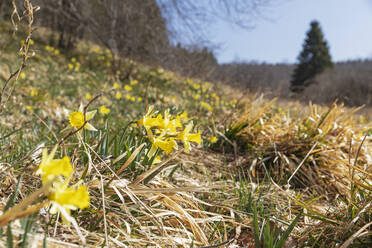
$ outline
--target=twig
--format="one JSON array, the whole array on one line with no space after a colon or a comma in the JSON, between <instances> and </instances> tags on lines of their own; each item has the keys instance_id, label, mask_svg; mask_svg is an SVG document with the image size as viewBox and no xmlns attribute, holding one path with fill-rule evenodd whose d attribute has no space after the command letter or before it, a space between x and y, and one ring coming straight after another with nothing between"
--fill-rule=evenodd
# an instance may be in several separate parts
<instances>
[{"instance_id":1,"label":"twig","mask_svg":"<svg viewBox=\"0 0 372 248\"><path fill-rule=\"evenodd\" d=\"M312 147L308 153L307 153L305 157L301 162L293 173L290 177L287 182L288 185L289 183L294 176L304 163L307 159L318 144L318 140Z\"/></svg>"}]
</instances>

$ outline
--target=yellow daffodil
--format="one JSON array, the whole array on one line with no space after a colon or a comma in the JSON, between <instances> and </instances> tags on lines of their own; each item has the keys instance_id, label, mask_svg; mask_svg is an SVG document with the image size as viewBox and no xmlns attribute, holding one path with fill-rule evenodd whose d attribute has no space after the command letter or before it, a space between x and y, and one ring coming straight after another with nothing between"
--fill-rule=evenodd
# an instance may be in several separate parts
<instances>
[{"instance_id":1,"label":"yellow daffodil","mask_svg":"<svg viewBox=\"0 0 372 248\"><path fill-rule=\"evenodd\" d=\"M69 65L68 63L68 67L71 71L74 67L74 65L70 63Z\"/></svg>"},{"instance_id":2,"label":"yellow daffodil","mask_svg":"<svg viewBox=\"0 0 372 248\"><path fill-rule=\"evenodd\" d=\"M88 100L92 99L92 95L90 93L86 93L85 96L86 99Z\"/></svg>"},{"instance_id":3,"label":"yellow daffodil","mask_svg":"<svg viewBox=\"0 0 372 248\"><path fill-rule=\"evenodd\" d=\"M171 115L170 115L168 110L167 109L164 113L164 117L162 122L160 126L159 127L169 132L170 133L175 133L177 132L177 128L182 127L182 125L180 119L180 118L173 119Z\"/></svg>"},{"instance_id":4,"label":"yellow daffodil","mask_svg":"<svg viewBox=\"0 0 372 248\"><path fill-rule=\"evenodd\" d=\"M75 71L79 71L80 69L80 64L78 61L75 66Z\"/></svg>"},{"instance_id":5,"label":"yellow daffodil","mask_svg":"<svg viewBox=\"0 0 372 248\"><path fill-rule=\"evenodd\" d=\"M27 104L26 109L30 111L34 110L34 107L29 105L28 106Z\"/></svg>"},{"instance_id":6,"label":"yellow daffodil","mask_svg":"<svg viewBox=\"0 0 372 248\"><path fill-rule=\"evenodd\" d=\"M76 62L76 58L72 57L74 58L71 58L71 62L74 63Z\"/></svg>"},{"instance_id":7,"label":"yellow daffodil","mask_svg":"<svg viewBox=\"0 0 372 248\"><path fill-rule=\"evenodd\" d=\"M73 111L75 112L70 113L69 118L70 125L73 127L78 128L82 127L84 125L85 121L88 121L92 119L96 113L96 110L88 112L86 114L84 120L84 112L83 107L81 104L80 107L78 111ZM86 129L92 131L97 131L91 124L87 123L86 123L84 127L84 129Z\"/></svg>"},{"instance_id":8,"label":"yellow daffodil","mask_svg":"<svg viewBox=\"0 0 372 248\"><path fill-rule=\"evenodd\" d=\"M119 83L115 82L113 85L113 89L114 88L116 89L120 87Z\"/></svg>"},{"instance_id":9,"label":"yellow daffodil","mask_svg":"<svg viewBox=\"0 0 372 248\"><path fill-rule=\"evenodd\" d=\"M211 105L206 102L202 101L200 103L201 107L205 109L210 112L214 109L210 106Z\"/></svg>"},{"instance_id":10,"label":"yellow daffodil","mask_svg":"<svg viewBox=\"0 0 372 248\"><path fill-rule=\"evenodd\" d=\"M99 112L103 115L109 114L110 113L110 109L105 107L103 104L99 109Z\"/></svg>"},{"instance_id":11,"label":"yellow daffodil","mask_svg":"<svg viewBox=\"0 0 372 248\"><path fill-rule=\"evenodd\" d=\"M122 98L122 94L119 92L118 91L115 95L116 100L117 99L121 99Z\"/></svg>"},{"instance_id":12,"label":"yellow daffodil","mask_svg":"<svg viewBox=\"0 0 372 248\"><path fill-rule=\"evenodd\" d=\"M50 211L51 214L57 214L60 209L57 207L59 206L64 209L65 213L62 212L62 218L64 224L69 225L69 219L71 218L70 213L71 210L75 210L78 208L83 209L89 206L90 199L88 191L86 186L79 185L81 186L76 185L68 187L69 180L67 179L63 181L60 180L54 183L51 189L52 193L48 197L52 204ZM64 215L67 214L67 216Z\"/></svg>"},{"instance_id":13,"label":"yellow daffodil","mask_svg":"<svg viewBox=\"0 0 372 248\"><path fill-rule=\"evenodd\" d=\"M57 49L54 51L55 55L59 55L60 53L61 52Z\"/></svg>"},{"instance_id":14,"label":"yellow daffodil","mask_svg":"<svg viewBox=\"0 0 372 248\"><path fill-rule=\"evenodd\" d=\"M150 138L150 142L153 144L151 148L148 156L151 157L155 154L156 150L159 148L164 151L167 155L173 151L173 149L177 149L178 147L177 142L172 138L165 138L160 136L158 137L151 136Z\"/></svg>"},{"instance_id":15,"label":"yellow daffodil","mask_svg":"<svg viewBox=\"0 0 372 248\"><path fill-rule=\"evenodd\" d=\"M143 100L142 97L138 97L137 100L139 102L141 102Z\"/></svg>"},{"instance_id":16,"label":"yellow daffodil","mask_svg":"<svg viewBox=\"0 0 372 248\"><path fill-rule=\"evenodd\" d=\"M146 130L148 130L153 127L157 127L161 125L162 125L163 120L161 115L160 114L155 118L151 117L154 115L153 110L153 106L150 106L147 112L143 118L137 121L137 124L143 125L144 126Z\"/></svg>"},{"instance_id":17,"label":"yellow daffodil","mask_svg":"<svg viewBox=\"0 0 372 248\"><path fill-rule=\"evenodd\" d=\"M70 157L66 156L61 159L54 159L54 156L57 149L57 146L55 146L49 155L46 148L43 149L41 162L36 173L41 175L43 184L45 184L54 179L54 177L59 176L57 175L62 175L66 178L69 178L73 171L73 168L70 162Z\"/></svg>"},{"instance_id":18,"label":"yellow daffodil","mask_svg":"<svg viewBox=\"0 0 372 248\"><path fill-rule=\"evenodd\" d=\"M133 86L138 84L138 81L136 80L131 80L130 82L131 83L129 84Z\"/></svg>"},{"instance_id":19,"label":"yellow daffodil","mask_svg":"<svg viewBox=\"0 0 372 248\"><path fill-rule=\"evenodd\" d=\"M200 98L200 95L198 94L194 94L193 97L196 101L197 100Z\"/></svg>"},{"instance_id":20,"label":"yellow daffodil","mask_svg":"<svg viewBox=\"0 0 372 248\"><path fill-rule=\"evenodd\" d=\"M212 143L216 143L218 140L216 136L213 136L209 138L209 142Z\"/></svg>"},{"instance_id":21,"label":"yellow daffodil","mask_svg":"<svg viewBox=\"0 0 372 248\"><path fill-rule=\"evenodd\" d=\"M201 136L200 131L197 133L190 133L193 127L193 122L190 122L185 128L184 130L180 132L176 138L177 139L181 140L183 142L185 149L186 152L189 153L191 149L191 147L190 142L194 142L199 144L200 146L201 142Z\"/></svg>"},{"instance_id":22,"label":"yellow daffodil","mask_svg":"<svg viewBox=\"0 0 372 248\"><path fill-rule=\"evenodd\" d=\"M132 87L129 85L125 85L124 88L126 91L132 91Z\"/></svg>"},{"instance_id":23,"label":"yellow daffodil","mask_svg":"<svg viewBox=\"0 0 372 248\"><path fill-rule=\"evenodd\" d=\"M24 74L26 73L20 73L19 77L20 79L24 79L26 75Z\"/></svg>"},{"instance_id":24,"label":"yellow daffodil","mask_svg":"<svg viewBox=\"0 0 372 248\"><path fill-rule=\"evenodd\" d=\"M38 95L38 90L34 89L33 88L30 92L30 96L33 97Z\"/></svg>"}]
</instances>

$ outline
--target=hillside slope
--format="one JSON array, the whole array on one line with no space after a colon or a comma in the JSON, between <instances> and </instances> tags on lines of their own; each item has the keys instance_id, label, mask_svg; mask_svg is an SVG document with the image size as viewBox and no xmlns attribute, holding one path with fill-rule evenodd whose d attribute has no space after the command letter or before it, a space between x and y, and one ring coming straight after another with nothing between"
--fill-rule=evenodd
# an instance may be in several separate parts
<instances>
[{"instance_id":1,"label":"hillside slope","mask_svg":"<svg viewBox=\"0 0 372 248\"><path fill-rule=\"evenodd\" d=\"M174 73L128 60L121 60L115 70L113 64L119 62L98 45L81 42L74 51L63 51L47 45L44 32L34 33L32 41L26 41L30 46L29 54L34 53L23 70L11 80L2 97L3 109L1 121L1 198L4 213L0 218L1 227L12 222L2 240L2 247L13 237L14 241L42 246L44 236L49 247L77 247L84 243L88 247L107 246L116 247L197 247L229 242L241 247L273 247L274 242L285 236L285 230L292 230L283 247L338 247L350 239L359 247L371 246L370 225L372 217L370 139L371 125L365 117L355 115L356 109L348 109L335 103L327 109L314 105L304 106L297 103L269 101L263 97L242 94L219 84L182 77ZM24 44L25 31L21 30L13 37L9 23L0 23L0 77L3 82L21 65L23 55L19 48ZM352 236L359 231L364 235L357 238ZM27 241L24 235L16 234L31 233ZM51 183L50 175L58 175ZM301 217L295 218L302 211Z\"/></svg>"}]
</instances>

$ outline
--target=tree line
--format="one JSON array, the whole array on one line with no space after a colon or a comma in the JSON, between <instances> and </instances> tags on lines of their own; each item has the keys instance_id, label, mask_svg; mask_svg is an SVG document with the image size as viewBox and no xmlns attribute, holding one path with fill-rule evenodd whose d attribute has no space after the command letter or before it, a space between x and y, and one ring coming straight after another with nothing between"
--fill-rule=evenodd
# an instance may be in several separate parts
<instances>
[{"instance_id":1,"label":"tree line","mask_svg":"<svg viewBox=\"0 0 372 248\"><path fill-rule=\"evenodd\" d=\"M40 6L36 19L37 25L49 28L54 31L49 38L49 44L64 49L73 49L77 42L82 39L91 40L109 49L116 58L129 58L149 64L160 65L168 69L176 71L188 76L196 77L209 75L217 68L217 61L213 53L213 47L203 34L207 31L209 23L222 19L243 27L249 28L254 18L260 13L261 8L276 0L208 0L204 1L184 0L148 0L144 1L132 0L33 0L32 4ZM12 7L9 1L1 1L0 8L0 18L9 19ZM15 0L19 9L22 9L23 0ZM113 64L113 66L120 66L120 60Z\"/></svg>"}]
</instances>

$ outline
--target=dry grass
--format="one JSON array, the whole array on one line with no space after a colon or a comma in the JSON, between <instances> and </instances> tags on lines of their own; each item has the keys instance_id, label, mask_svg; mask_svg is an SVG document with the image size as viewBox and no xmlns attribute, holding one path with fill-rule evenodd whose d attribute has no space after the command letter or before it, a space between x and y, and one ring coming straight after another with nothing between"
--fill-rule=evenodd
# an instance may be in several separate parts
<instances>
[{"instance_id":1,"label":"dry grass","mask_svg":"<svg viewBox=\"0 0 372 248\"><path fill-rule=\"evenodd\" d=\"M3 213L0 217L0 224L4 226L10 222L14 244L19 244L28 224L29 245L41 246L45 239L49 247L95 247L99 246L122 247L200 247L231 241L230 246L254 245L254 211L258 209L260 229L268 222L270 229L282 233L300 211L304 212L284 247L345 247L350 244L360 247L370 246L372 212L371 201L371 123L356 113L360 108L349 109L336 102L328 107L271 100L250 94L245 96L227 87L185 79L170 72L160 73L159 69L131 62L123 62L122 76L109 74L110 70L106 65L111 59L105 52L91 53L91 44L82 43L76 54L56 54L45 50L41 38L35 46L36 55L31 59L25 79L14 82L15 87L1 117L1 204ZM172 112L178 113L179 109L188 110L198 128L204 134L204 144L189 154L179 151L168 156L162 155L162 163L151 165L144 152L151 146L140 129L129 124L144 115L147 104L153 104L160 109L170 108ZM71 157L75 171L73 182L83 181L88 188L91 199L89 208L74 212L75 223L70 226L63 225L45 207L48 191L41 187L40 178L33 173L39 164L43 147L51 148L57 143L61 144L58 156L67 155ZM110 106L110 116L99 115L94 121L99 133L84 132L81 137L60 132L67 126L65 109L75 109L83 101L90 109L101 105ZM10 40L19 45L18 37L11 38L8 31L0 38L1 46L7 48L0 62L6 64L17 60L18 45L10 44ZM128 85L132 79L142 82L129 93L133 96L146 98L141 102L114 98L116 93L124 90L112 88L115 81ZM66 69L72 58L77 58L81 66L80 71ZM0 74L7 78L14 67L0 65ZM89 103L83 98L86 92L102 96ZM231 100L226 95L232 95L240 99L239 108L227 103ZM9 233L1 239L0 246L5 247L9 241ZM32 89L39 89L39 96L28 96ZM208 103L211 110L207 110L200 105L200 100ZM219 141L213 145L208 139L216 135ZM8 202L16 204L13 208L7 209ZM34 110L26 110L25 106L33 106ZM60 143L62 137L69 137Z\"/></svg>"}]
</instances>

